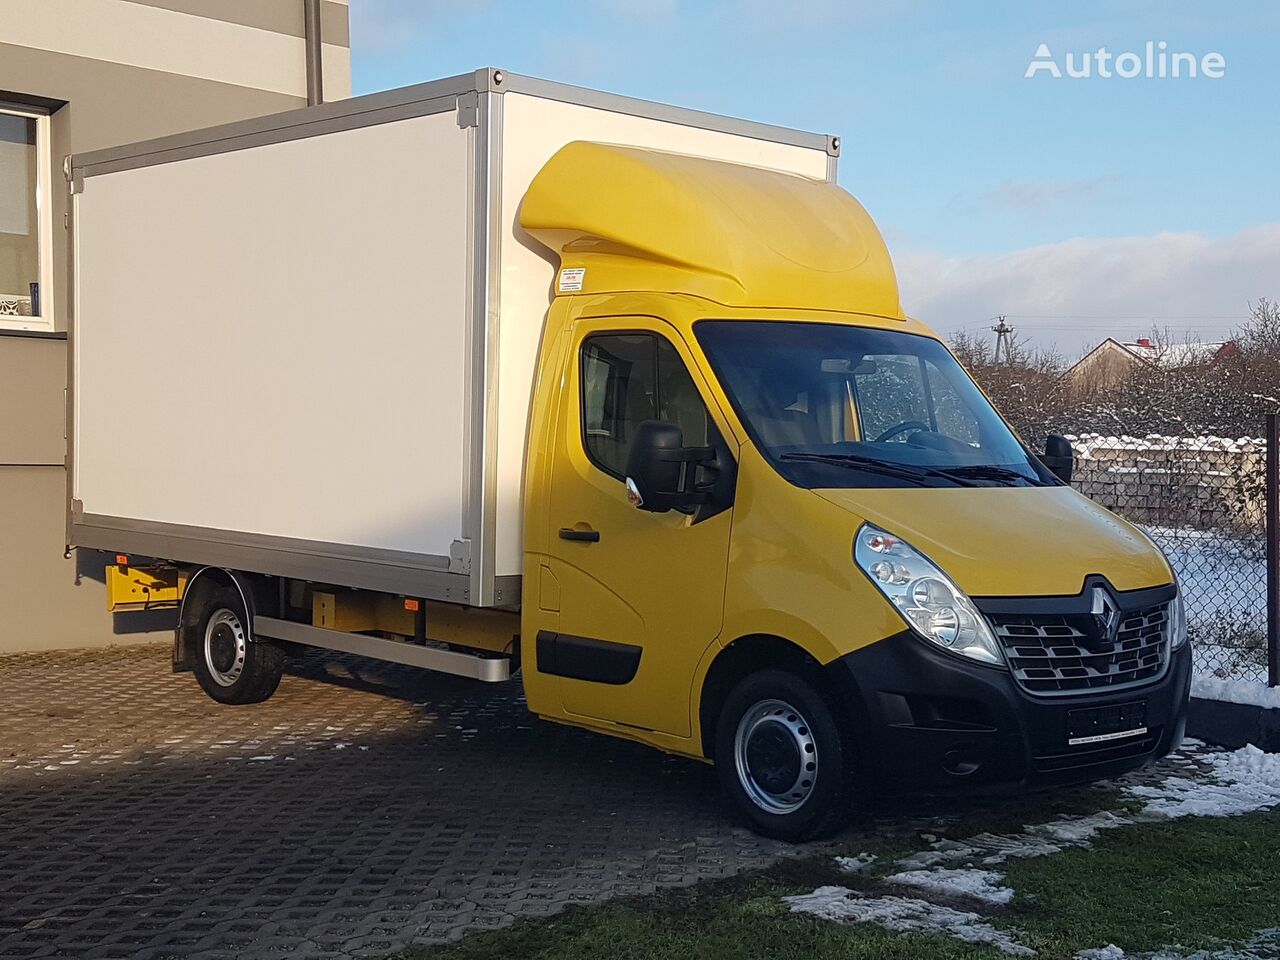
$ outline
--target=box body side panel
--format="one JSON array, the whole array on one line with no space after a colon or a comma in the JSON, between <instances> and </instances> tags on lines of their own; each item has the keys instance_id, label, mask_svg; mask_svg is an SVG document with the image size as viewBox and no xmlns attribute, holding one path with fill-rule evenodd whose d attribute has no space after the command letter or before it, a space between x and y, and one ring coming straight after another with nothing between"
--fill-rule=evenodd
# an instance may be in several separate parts
<instances>
[{"instance_id":1,"label":"box body side panel","mask_svg":"<svg viewBox=\"0 0 1280 960\"><path fill-rule=\"evenodd\" d=\"M76 198L75 425L73 496L85 514L433 557L447 557L465 527L469 470L470 231L473 174L470 135L449 112L88 177Z\"/></svg>"}]
</instances>

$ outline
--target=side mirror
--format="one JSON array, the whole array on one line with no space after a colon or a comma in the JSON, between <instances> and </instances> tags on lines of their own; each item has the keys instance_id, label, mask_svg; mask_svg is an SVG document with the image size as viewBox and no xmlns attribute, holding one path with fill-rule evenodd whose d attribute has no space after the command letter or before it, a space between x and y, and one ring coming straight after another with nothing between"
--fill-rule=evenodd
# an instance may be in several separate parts
<instances>
[{"instance_id":1,"label":"side mirror","mask_svg":"<svg viewBox=\"0 0 1280 960\"><path fill-rule=\"evenodd\" d=\"M639 509L654 512L665 512L675 508L684 511L709 500L709 494L697 490L695 485L698 463L715 458L714 450L709 447L684 448L681 428L669 422L645 421L636 426L628 459L626 484L628 500Z\"/></svg>"},{"instance_id":2,"label":"side mirror","mask_svg":"<svg viewBox=\"0 0 1280 960\"><path fill-rule=\"evenodd\" d=\"M1074 452L1071 444L1065 437L1058 435L1051 435L1046 438L1045 451L1041 458L1046 467L1065 483L1071 483L1074 459Z\"/></svg>"}]
</instances>

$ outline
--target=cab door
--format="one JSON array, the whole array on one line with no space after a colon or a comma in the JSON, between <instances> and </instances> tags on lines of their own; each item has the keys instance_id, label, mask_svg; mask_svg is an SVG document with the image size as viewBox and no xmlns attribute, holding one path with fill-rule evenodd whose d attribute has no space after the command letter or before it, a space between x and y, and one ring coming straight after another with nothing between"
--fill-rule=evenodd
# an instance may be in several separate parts
<instances>
[{"instance_id":1,"label":"cab door","mask_svg":"<svg viewBox=\"0 0 1280 960\"><path fill-rule=\"evenodd\" d=\"M563 397L554 434L550 484L548 565L560 591L555 630L539 630L536 642L536 670L557 677L562 707L568 713L680 736L691 735L690 698L692 678L701 656L720 633L732 512L727 503L694 514L645 512L629 504L624 480L634 428L647 419L673 422L683 430L685 446L715 446L730 456L700 380L679 334L665 322L649 318L579 320L573 329Z\"/></svg>"}]
</instances>

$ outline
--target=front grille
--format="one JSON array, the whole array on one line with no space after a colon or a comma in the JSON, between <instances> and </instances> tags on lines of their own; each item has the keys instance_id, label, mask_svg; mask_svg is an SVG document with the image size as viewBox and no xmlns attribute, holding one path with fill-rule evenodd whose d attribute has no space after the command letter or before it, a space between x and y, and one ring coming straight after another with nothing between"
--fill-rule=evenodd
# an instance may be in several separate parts
<instances>
[{"instance_id":1,"label":"front grille","mask_svg":"<svg viewBox=\"0 0 1280 960\"><path fill-rule=\"evenodd\" d=\"M1090 634L1092 618L1066 615L1008 614L991 616L992 625L1001 644L1011 672L1021 686L1030 693L1047 696L1127 688L1153 681L1164 675L1168 658L1167 631L1168 603L1154 605L1125 612L1113 648L1097 644Z\"/></svg>"}]
</instances>

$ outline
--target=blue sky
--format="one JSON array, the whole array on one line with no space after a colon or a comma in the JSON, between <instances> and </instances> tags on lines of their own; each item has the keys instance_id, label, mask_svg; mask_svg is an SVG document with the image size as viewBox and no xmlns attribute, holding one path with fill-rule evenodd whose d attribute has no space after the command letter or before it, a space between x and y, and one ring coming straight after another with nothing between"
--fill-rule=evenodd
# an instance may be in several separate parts
<instances>
[{"instance_id":1,"label":"blue sky","mask_svg":"<svg viewBox=\"0 0 1280 960\"><path fill-rule=\"evenodd\" d=\"M554 2L352 0L353 74L357 94L494 65L551 79L843 136L840 183L860 199L880 224L898 263L906 307L941 329L984 329L989 316L1005 312L1032 342L1073 352L1104 335L1135 336L1157 326L1210 339L1223 335L1259 296L1280 297L1280 126L1274 118L1280 83L1280 4L1156 2L1005 3L713 0ZM1141 50L1147 41L1166 41L1169 50L1223 54L1227 67L1222 79L1058 79L1022 76L1039 43L1047 43L1061 65L1067 52Z\"/></svg>"}]
</instances>

